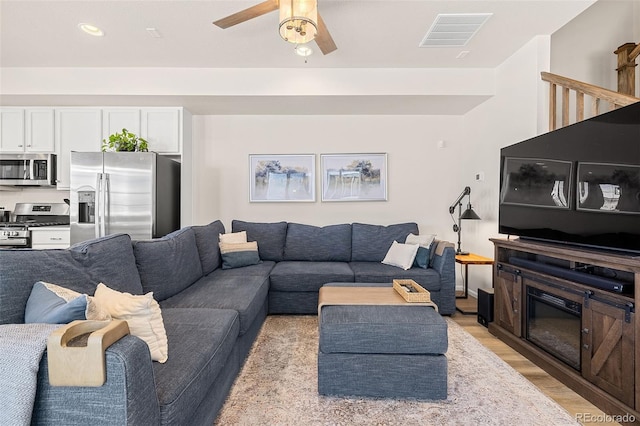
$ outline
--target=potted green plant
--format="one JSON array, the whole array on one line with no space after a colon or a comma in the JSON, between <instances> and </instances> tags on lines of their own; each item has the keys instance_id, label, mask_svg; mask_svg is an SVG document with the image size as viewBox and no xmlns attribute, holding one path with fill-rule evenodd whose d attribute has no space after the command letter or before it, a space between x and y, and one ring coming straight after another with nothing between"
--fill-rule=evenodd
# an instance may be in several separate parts
<instances>
[{"instance_id":1,"label":"potted green plant","mask_svg":"<svg viewBox=\"0 0 640 426\"><path fill-rule=\"evenodd\" d=\"M148 144L146 140L130 132L123 128L121 133L117 132L109 136L108 140L103 138L102 150L103 152L107 151L126 152L148 152Z\"/></svg>"}]
</instances>

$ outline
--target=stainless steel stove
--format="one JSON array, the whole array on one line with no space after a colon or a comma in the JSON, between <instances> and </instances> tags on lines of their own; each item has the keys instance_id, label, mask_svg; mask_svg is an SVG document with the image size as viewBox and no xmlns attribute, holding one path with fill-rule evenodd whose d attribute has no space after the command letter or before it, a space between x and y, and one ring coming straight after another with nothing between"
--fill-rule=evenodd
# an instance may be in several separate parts
<instances>
[{"instance_id":1,"label":"stainless steel stove","mask_svg":"<svg viewBox=\"0 0 640 426\"><path fill-rule=\"evenodd\" d=\"M69 206L65 203L17 203L12 215L12 220L8 222L0 222L0 248L27 248L31 247L31 235L30 228L48 226L60 226L69 225Z\"/></svg>"}]
</instances>

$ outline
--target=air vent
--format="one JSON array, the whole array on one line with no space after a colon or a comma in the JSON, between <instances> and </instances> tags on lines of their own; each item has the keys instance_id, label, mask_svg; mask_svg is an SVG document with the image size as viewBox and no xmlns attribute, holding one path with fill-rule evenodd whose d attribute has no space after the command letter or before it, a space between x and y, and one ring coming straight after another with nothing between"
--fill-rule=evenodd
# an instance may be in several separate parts
<instances>
[{"instance_id":1,"label":"air vent","mask_svg":"<svg viewBox=\"0 0 640 426\"><path fill-rule=\"evenodd\" d=\"M470 39L476 34L481 27L492 15L492 13L471 13L467 14L438 14L426 35L420 43L418 47L438 47L465 46Z\"/></svg>"}]
</instances>

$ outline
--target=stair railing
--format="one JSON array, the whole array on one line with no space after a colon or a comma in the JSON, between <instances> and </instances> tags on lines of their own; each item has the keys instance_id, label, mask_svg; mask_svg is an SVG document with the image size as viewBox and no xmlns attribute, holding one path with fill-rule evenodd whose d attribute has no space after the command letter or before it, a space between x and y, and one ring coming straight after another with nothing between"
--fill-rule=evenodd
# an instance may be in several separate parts
<instances>
[{"instance_id":1,"label":"stair railing","mask_svg":"<svg viewBox=\"0 0 640 426\"><path fill-rule=\"evenodd\" d=\"M575 94L575 122L581 121L585 119L585 95L591 97L591 103L590 116L592 117L604 112L620 107L629 105L640 101L640 98L624 94L607 89L554 74L546 72L541 72L541 76L542 80L550 83L549 90L549 131L557 129L558 101L557 91L558 85L561 89L561 96L560 100L562 127L566 126L570 124L570 93L572 90ZM609 107L606 111L601 111L601 101L607 102Z\"/></svg>"}]
</instances>

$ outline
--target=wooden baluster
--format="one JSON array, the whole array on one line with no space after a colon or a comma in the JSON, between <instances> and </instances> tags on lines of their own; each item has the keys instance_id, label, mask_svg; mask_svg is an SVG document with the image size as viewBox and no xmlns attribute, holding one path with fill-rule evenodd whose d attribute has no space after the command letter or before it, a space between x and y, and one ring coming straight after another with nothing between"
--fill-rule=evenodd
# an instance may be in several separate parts
<instances>
[{"instance_id":1,"label":"wooden baluster","mask_svg":"<svg viewBox=\"0 0 640 426\"><path fill-rule=\"evenodd\" d=\"M562 94L562 125L563 127L568 125L569 123L569 99L570 89L565 87L563 87Z\"/></svg>"},{"instance_id":2,"label":"wooden baluster","mask_svg":"<svg viewBox=\"0 0 640 426\"><path fill-rule=\"evenodd\" d=\"M580 121L584 120L584 93L579 91L576 91L576 122L580 122Z\"/></svg>"},{"instance_id":3,"label":"wooden baluster","mask_svg":"<svg viewBox=\"0 0 640 426\"><path fill-rule=\"evenodd\" d=\"M599 111L600 99L596 97L593 97L592 104L591 116L595 116L599 115Z\"/></svg>"},{"instance_id":4,"label":"wooden baluster","mask_svg":"<svg viewBox=\"0 0 640 426\"><path fill-rule=\"evenodd\" d=\"M549 99L549 130L552 131L556 129L557 102L556 101L556 84L550 83L549 88L550 86Z\"/></svg>"}]
</instances>

